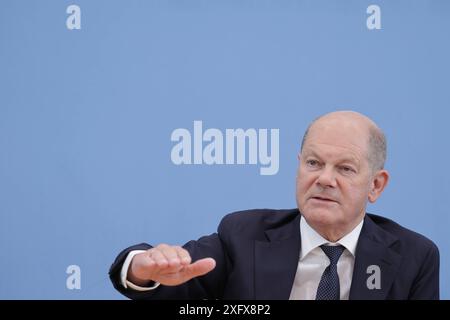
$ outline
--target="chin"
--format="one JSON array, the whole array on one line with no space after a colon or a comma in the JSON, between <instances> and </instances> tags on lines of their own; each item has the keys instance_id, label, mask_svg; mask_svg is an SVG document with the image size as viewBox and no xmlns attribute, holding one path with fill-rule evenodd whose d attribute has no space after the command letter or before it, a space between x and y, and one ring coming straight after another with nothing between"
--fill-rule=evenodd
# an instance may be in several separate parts
<instances>
[{"instance_id":1,"label":"chin","mask_svg":"<svg viewBox=\"0 0 450 320\"><path fill-rule=\"evenodd\" d=\"M338 213L334 211L321 208L308 209L306 208L304 212L302 212L305 218L309 224L314 223L312 224L319 225L333 225L337 224L339 220L338 218L339 214Z\"/></svg>"}]
</instances>

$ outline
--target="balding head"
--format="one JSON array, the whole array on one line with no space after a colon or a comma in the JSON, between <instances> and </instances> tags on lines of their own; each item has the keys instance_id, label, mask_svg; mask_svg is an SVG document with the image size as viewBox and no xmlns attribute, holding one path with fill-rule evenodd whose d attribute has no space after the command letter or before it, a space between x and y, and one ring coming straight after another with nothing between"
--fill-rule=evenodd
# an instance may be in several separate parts
<instances>
[{"instance_id":1,"label":"balding head","mask_svg":"<svg viewBox=\"0 0 450 320\"><path fill-rule=\"evenodd\" d=\"M305 134L302 145L302 150L299 156L299 167L296 181L297 187L296 195L298 208L309 225L326 239L335 242L355 228L363 219L368 201L372 203L376 201L383 191L389 179L389 173L383 169L386 151L386 145L384 135L374 122L362 114L350 111L340 111L327 114L315 120L309 127Z\"/></svg>"},{"instance_id":2,"label":"balding head","mask_svg":"<svg viewBox=\"0 0 450 320\"><path fill-rule=\"evenodd\" d=\"M386 138L382 131L371 119L364 115L353 111L336 111L321 116L313 121L308 127L303 137L301 148L303 151L303 147L310 134L327 131L331 133L335 132L337 137L337 133L347 135L348 138L352 138L356 137L362 139L363 143L361 147L365 148L370 167L374 171L383 169L386 158Z\"/></svg>"}]
</instances>

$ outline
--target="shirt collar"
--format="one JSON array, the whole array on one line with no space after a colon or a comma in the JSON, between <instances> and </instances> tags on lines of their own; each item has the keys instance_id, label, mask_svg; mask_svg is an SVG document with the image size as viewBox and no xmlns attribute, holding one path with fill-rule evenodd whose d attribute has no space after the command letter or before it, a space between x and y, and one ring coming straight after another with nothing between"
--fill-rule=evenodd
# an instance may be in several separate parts
<instances>
[{"instance_id":1,"label":"shirt collar","mask_svg":"<svg viewBox=\"0 0 450 320\"><path fill-rule=\"evenodd\" d=\"M338 244L344 246L354 257L358 240L364 222L364 218L351 232L347 234L335 243L330 242L324 238L307 223L305 219L301 215L300 223L301 245L301 252L300 261L313 250L318 247L324 244L332 245L336 245Z\"/></svg>"}]
</instances>

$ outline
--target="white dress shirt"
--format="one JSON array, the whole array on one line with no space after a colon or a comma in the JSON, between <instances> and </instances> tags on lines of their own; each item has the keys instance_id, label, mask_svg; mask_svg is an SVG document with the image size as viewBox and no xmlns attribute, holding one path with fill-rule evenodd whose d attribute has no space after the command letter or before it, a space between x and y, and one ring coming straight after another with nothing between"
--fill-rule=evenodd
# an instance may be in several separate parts
<instances>
[{"instance_id":1,"label":"white dress shirt","mask_svg":"<svg viewBox=\"0 0 450 320\"><path fill-rule=\"evenodd\" d=\"M305 219L301 216L300 223L301 245L301 252L296 274L290 296L289 300L315 300L317 289L323 272L330 263L328 258L319 246L324 245L343 245L345 248L337 264L337 270L340 281L340 300L348 300L350 291L355 258L355 252L358 240L363 224L364 219L349 233L335 243L331 243L320 235L311 227L307 223ZM134 250L129 253L121 269L121 282L124 287L139 291L146 291L156 289L160 284L158 283L151 287L140 287L127 280L127 275L129 266L134 255L146 251L142 250Z\"/></svg>"},{"instance_id":2,"label":"white dress shirt","mask_svg":"<svg viewBox=\"0 0 450 320\"><path fill-rule=\"evenodd\" d=\"M318 286L323 272L330 263L329 259L320 247L322 245L343 245L345 249L338 261L337 266L337 271L339 276L340 288L340 300L348 300L351 286L355 257L355 252L358 240L363 224L364 219L349 233L335 243L331 243L316 232L313 228L309 226L305 219L302 216L300 222L301 244L301 248L299 261L296 274L290 296L289 300L314 300L316 296Z\"/></svg>"}]
</instances>

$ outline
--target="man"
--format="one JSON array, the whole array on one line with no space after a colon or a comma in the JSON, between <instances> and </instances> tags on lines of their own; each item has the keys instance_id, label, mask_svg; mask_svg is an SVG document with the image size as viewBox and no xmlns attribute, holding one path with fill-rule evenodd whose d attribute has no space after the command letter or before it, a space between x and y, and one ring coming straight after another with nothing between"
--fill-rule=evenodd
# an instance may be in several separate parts
<instances>
[{"instance_id":1,"label":"man","mask_svg":"<svg viewBox=\"0 0 450 320\"><path fill-rule=\"evenodd\" d=\"M388 183L389 175L384 168L386 153L386 141L382 132L373 121L361 114L349 111L328 113L314 121L305 132L300 152L296 194L298 209L288 210L249 210L228 215L221 221L217 233L189 242L182 247L163 244L153 247L147 244L133 246L120 253L110 270L110 276L115 288L128 297L134 299L362 299L439 299L439 253L437 247L425 237L409 230L386 218L365 213L367 202L375 203Z\"/></svg>"}]
</instances>

